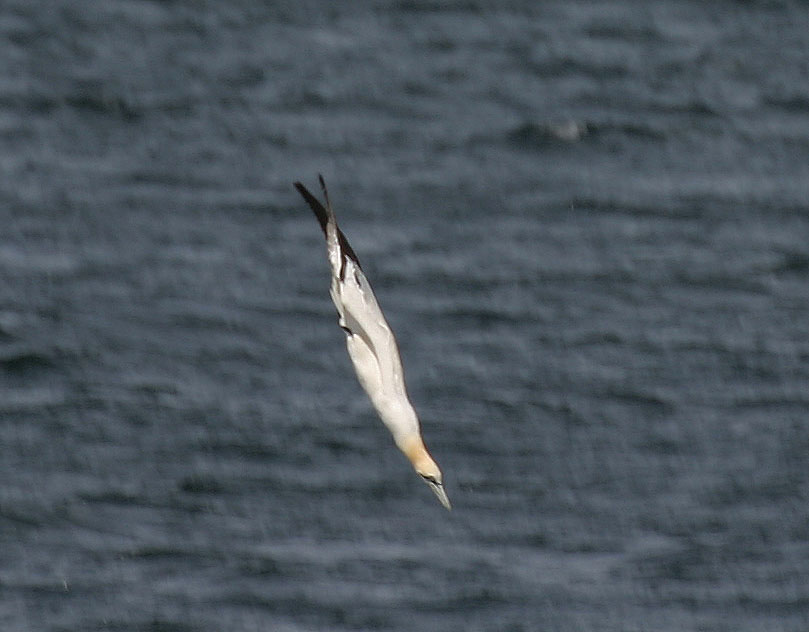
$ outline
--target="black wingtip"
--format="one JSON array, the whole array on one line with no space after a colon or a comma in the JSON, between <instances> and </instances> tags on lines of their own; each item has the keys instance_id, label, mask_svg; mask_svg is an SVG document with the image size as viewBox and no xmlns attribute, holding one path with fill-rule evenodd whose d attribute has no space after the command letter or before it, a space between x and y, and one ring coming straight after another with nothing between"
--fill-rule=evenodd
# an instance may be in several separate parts
<instances>
[{"instance_id":1,"label":"black wingtip","mask_svg":"<svg viewBox=\"0 0 809 632\"><path fill-rule=\"evenodd\" d=\"M323 206L309 191L301 182L297 181L292 183L310 207L316 216L318 220L324 235L327 234L327 227L329 219L328 212Z\"/></svg>"},{"instance_id":2,"label":"black wingtip","mask_svg":"<svg viewBox=\"0 0 809 632\"><path fill-rule=\"evenodd\" d=\"M321 226L322 231L328 238L328 224L330 220L334 222L337 233L339 245L343 256L351 258L357 266L361 268L359 259L342 232L337 226L331 206L326 187L325 182L321 174L318 174L318 178L325 197L326 207L316 198L311 193L301 182L295 181L293 184L298 191L302 196L315 214ZM340 270L341 279L344 272L344 267Z\"/></svg>"}]
</instances>

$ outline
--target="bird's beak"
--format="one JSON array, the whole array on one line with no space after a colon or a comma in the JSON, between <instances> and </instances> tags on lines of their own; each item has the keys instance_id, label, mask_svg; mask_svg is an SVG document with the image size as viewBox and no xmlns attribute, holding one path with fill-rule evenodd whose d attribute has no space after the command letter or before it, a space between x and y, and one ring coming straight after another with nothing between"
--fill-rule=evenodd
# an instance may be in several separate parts
<instances>
[{"instance_id":1,"label":"bird's beak","mask_svg":"<svg viewBox=\"0 0 809 632\"><path fill-rule=\"evenodd\" d=\"M441 503L447 510L451 510L451 504L445 491L442 484L438 483L434 483L430 481L427 481L428 486L429 486L438 498Z\"/></svg>"}]
</instances>

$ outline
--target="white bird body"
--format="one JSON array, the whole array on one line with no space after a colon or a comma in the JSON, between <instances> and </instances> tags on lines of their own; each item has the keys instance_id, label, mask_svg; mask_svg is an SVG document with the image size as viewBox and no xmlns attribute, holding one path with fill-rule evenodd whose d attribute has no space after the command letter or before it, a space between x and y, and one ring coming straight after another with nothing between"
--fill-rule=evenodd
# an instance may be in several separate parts
<instances>
[{"instance_id":1,"label":"white bird body","mask_svg":"<svg viewBox=\"0 0 809 632\"><path fill-rule=\"evenodd\" d=\"M418 418L409 400L406 390L402 365L396 341L354 252L337 224L323 179L319 178L326 202L325 208L299 181L294 185L315 213L326 237L327 253L332 273L330 293L337 310L340 324L347 336L347 349L361 385L366 392L380 417L393 436L395 443L411 462L415 470L428 484L446 508L450 510L450 504L443 487L440 469L427 451L422 440Z\"/></svg>"}]
</instances>

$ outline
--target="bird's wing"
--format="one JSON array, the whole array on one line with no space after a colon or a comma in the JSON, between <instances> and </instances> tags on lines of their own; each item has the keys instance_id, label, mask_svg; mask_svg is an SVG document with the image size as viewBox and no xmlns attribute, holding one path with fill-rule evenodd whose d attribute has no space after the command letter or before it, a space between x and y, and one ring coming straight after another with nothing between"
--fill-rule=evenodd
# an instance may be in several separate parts
<instances>
[{"instance_id":1,"label":"bird's wing","mask_svg":"<svg viewBox=\"0 0 809 632\"><path fill-rule=\"evenodd\" d=\"M326 237L328 256L332 268L331 295L338 312L340 325L348 336L347 344L349 353L361 383L385 422L390 427L390 415L385 414L385 407L402 400L408 405L401 360L394 336L381 310L371 287L361 268L356 254L339 228L328 198L324 182L321 178L326 204L325 208L299 181L294 185L315 213ZM418 432L418 422L407 422L407 428L390 428L396 436L404 430Z\"/></svg>"},{"instance_id":2,"label":"bird's wing","mask_svg":"<svg viewBox=\"0 0 809 632\"><path fill-rule=\"evenodd\" d=\"M360 338L368 348L375 358L380 376L379 393L388 397L405 397L403 370L396 340L381 310L371 287L362 271L349 260L347 264L345 279L337 283L337 292L332 292L335 304L341 315L342 325L350 336Z\"/></svg>"}]
</instances>

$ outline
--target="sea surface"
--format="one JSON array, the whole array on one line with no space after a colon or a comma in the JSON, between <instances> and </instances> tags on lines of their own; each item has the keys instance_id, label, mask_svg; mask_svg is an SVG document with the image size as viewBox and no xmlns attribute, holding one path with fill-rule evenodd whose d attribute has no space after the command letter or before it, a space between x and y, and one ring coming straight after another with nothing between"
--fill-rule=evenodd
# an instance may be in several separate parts
<instances>
[{"instance_id":1,"label":"sea surface","mask_svg":"<svg viewBox=\"0 0 809 632\"><path fill-rule=\"evenodd\" d=\"M3 0L0 15L0 628L3 632L426 631L805 632L809 627L809 12L805 2L391 0L351 2ZM455 508L446 513L397 450L354 377L328 293L329 276L321 230L291 183L299 179L316 192L318 172L326 177L333 205L398 338L410 393Z\"/></svg>"}]
</instances>

